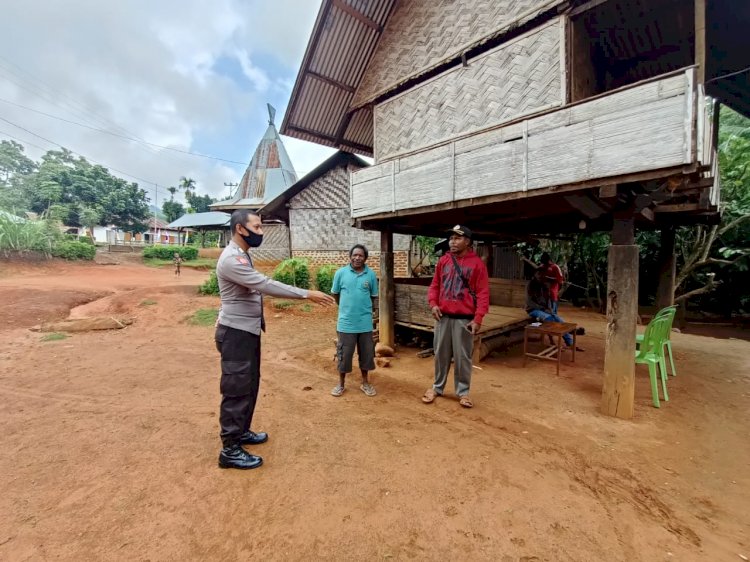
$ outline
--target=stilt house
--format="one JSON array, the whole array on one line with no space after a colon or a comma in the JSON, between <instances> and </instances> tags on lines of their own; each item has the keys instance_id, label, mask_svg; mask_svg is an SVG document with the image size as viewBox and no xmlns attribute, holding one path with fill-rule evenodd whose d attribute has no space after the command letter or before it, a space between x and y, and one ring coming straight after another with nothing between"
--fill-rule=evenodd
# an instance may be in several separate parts
<instances>
[{"instance_id":1,"label":"stilt house","mask_svg":"<svg viewBox=\"0 0 750 562\"><path fill-rule=\"evenodd\" d=\"M750 2L720 0L323 0L281 129L283 134L375 157L375 165L351 173L351 215L360 227L381 231L381 271L392 272L392 233L430 234L457 223L468 223L483 240L514 232L541 235L586 231L610 231L608 329L601 410L620 417L632 417L638 269L638 248L634 244L634 228L660 229L669 248L675 225L718 220L720 202L716 146L719 101L750 115ZM391 275L381 281L380 339L389 343L393 340L395 287ZM674 282L673 256L665 251L667 285Z\"/></svg>"}]
</instances>

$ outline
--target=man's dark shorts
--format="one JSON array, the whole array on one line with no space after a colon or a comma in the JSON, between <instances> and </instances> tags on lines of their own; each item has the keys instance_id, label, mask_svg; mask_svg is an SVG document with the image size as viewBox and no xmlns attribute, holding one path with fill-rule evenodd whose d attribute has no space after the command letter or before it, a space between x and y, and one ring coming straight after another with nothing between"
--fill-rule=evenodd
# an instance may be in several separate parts
<instances>
[{"instance_id":1,"label":"man's dark shorts","mask_svg":"<svg viewBox=\"0 0 750 562\"><path fill-rule=\"evenodd\" d=\"M346 333L338 332L337 354L338 364L338 371L341 373L348 373L352 372L353 355L356 347L357 351L360 370L369 371L375 370L375 345L373 339L373 331L362 333Z\"/></svg>"}]
</instances>

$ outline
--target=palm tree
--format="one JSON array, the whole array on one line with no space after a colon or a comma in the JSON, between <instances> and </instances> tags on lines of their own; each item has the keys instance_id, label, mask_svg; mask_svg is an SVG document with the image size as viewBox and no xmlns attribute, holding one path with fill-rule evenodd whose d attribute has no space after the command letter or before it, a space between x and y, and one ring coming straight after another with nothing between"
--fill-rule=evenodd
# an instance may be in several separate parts
<instances>
[{"instance_id":1,"label":"palm tree","mask_svg":"<svg viewBox=\"0 0 750 562\"><path fill-rule=\"evenodd\" d=\"M180 179L180 188L184 190L185 192L186 199L194 195L195 191L196 182L194 179L183 176Z\"/></svg>"},{"instance_id":2,"label":"palm tree","mask_svg":"<svg viewBox=\"0 0 750 562\"><path fill-rule=\"evenodd\" d=\"M170 201L173 201L175 193L177 192L177 188L172 186L173 187L169 187L168 190L170 193L171 194Z\"/></svg>"}]
</instances>

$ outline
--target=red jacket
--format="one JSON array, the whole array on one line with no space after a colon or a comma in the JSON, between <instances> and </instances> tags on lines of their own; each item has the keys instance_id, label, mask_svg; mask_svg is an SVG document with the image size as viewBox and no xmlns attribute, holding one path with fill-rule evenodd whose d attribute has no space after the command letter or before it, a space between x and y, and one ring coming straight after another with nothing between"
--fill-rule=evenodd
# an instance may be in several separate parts
<instances>
[{"instance_id":1,"label":"red jacket","mask_svg":"<svg viewBox=\"0 0 750 562\"><path fill-rule=\"evenodd\" d=\"M549 262L544 271L544 275L549 287L550 296L551 300L557 302L559 299L559 292L564 279L562 272L559 266L553 262Z\"/></svg>"},{"instance_id":2,"label":"red jacket","mask_svg":"<svg viewBox=\"0 0 750 562\"><path fill-rule=\"evenodd\" d=\"M489 285L487 268L482 260L471 249L464 256L456 258L465 278L476 295L476 307L472 297L459 276L450 254L442 256L436 266L435 273L428 292L428 300L430 307L438 306L443 314L469 317L473 317L473 321L480 325L489 308Z\"/></svg>"}]
</instances>

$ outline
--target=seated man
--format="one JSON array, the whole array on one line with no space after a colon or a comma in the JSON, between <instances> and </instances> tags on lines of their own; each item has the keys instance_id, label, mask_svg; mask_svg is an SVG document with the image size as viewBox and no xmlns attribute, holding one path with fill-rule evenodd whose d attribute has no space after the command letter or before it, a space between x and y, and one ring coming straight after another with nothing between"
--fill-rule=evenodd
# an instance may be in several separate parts
<instances>
[{"instance_id":1,"label":"seated man","mask_svg":"<svg viewBox=\"0 0 750 562\"><path fill-rule=\"evenodd\" d=\"M541 267L535 271L534 277L529 282L527 286L526 305L526 310L530 317L540 322L554 322L563 323L564 321L556 314L552 312L549 293L549 289L544 282L544 267ZM574 343L570 334L564 334L563 339L567 347L571 347Z\"/></svg>"}]
</instances>

